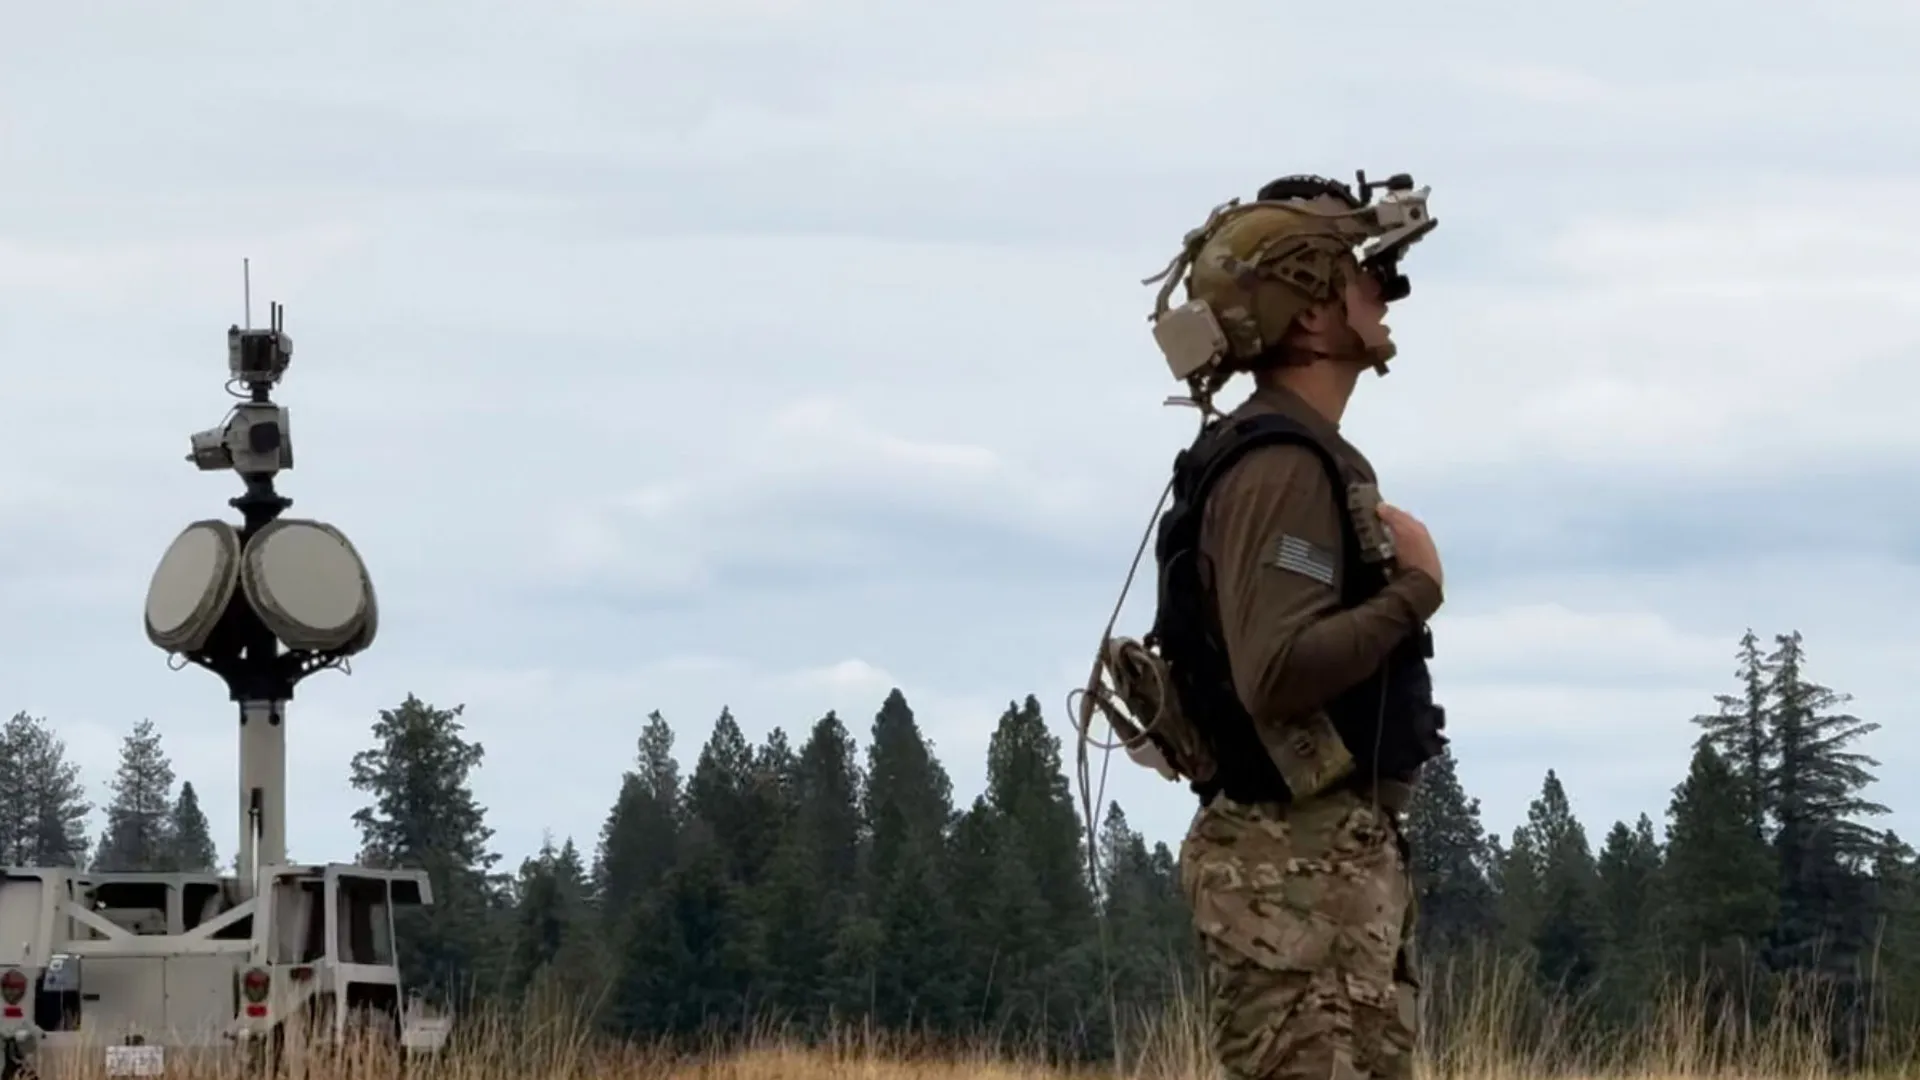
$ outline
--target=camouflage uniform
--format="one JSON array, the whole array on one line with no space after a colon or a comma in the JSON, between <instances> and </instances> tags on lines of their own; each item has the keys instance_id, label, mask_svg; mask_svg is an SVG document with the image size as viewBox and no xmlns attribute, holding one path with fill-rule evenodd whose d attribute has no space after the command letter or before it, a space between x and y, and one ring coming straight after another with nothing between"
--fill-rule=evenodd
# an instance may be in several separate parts
<instances>
[{"instance_id":1,"label":"camouflage uniform","mask_svg":"<svg viewBox=\"0 0 1920 1080\"><path fill-rule=\"evenodd\" d=\"M1408 1080L1419 1026L1413 956L1414 898L1401 822L1419 757L1360 774L1331 716L1354 720L1353 688L1371 678L1425 678L1425 670L1393 666L1441 603L1440 584L1421 570L1401 570L1349 541L1360 519L1354 492L1376 491L1371 464L1338 434L1338 425L1275 382L1261 385L1229 421L1272 411L1310 432L1322 455L1292 445L1253 449L1196 499L1205 521L1195 542L1190 526L1163 526L1162 545L1195 544L1206 573L1181 585L1209 593L1209 632L1225 662L1226 700L1193 690L1180 709L1216 729L1247 727L1256 741L1218 747L1229 761L1185 771L1204 800L1180 848L1181 879L1205 959L1211 1046L1234 1080ZM1309 191L1215 213L1167 272L1158 307L1164 315L1175 271L1185 265L1189 298L1206 304L1221 331L1226 357L1216 368L1183 361L1180 341L1168 349L1170 362L1205 394L1277 346L1304 310L1337 297L1363 268L1350 253L1360 234L1378 223L1342 213L1354 200ZM1364 712L1383 711L1384 732L1431 701L1381 697ZM1255 767L1269 770L1284 802L1253 802L1246 792ZM1395 353L1390 342L1370 345L1360 361L1382 367ZM1239 800L1228 797L1215 771L1239 775ZM1183 606L1162 577L1162 616ZM1163 576L1179 561L1161 550Z\"/></svg>"},{"instance_id":2,"label":"camouflage uniform","mask_svg":"<svg viewBox=\"0 0 1920 1080\"><path fill-rule=\"evenodd\" d=\"M1353 791L1344 789L1295 806L1241 805L1220 796L1199 811L1181 848L1181 884L1191 906L1205 958L1211 1043L1227 1075L1236 1079L1341 1080L1364 1077L1398 1080L1412 1076L1417 1026L1415 987L1402 976L1401 949L1410 939L1414 904L1395 815Z\"/></svg>"}]
</instances>

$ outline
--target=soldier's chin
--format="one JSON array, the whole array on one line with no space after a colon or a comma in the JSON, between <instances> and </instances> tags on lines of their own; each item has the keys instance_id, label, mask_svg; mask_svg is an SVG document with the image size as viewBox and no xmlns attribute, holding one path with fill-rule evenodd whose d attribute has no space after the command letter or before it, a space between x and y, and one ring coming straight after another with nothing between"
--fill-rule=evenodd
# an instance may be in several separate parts
<instances>
[{"instance_id":1,"label":"soldier's chin","mask_svg":"<svg viewBox=\"0 0 1920 1080\"><path fill-rule=\"evenodd\" d=\"M1366 346L1365 352L1367 363L1382 377L1388 373L1387 362L1397 357L1397 346L1389 339L1377 345Z\"/></svg>"}]
</instances>

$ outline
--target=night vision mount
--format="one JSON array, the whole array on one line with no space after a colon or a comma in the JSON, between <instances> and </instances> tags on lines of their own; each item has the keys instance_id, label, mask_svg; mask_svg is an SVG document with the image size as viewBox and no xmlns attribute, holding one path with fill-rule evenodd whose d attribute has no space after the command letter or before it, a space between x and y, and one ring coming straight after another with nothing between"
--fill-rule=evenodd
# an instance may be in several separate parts
<instances>
[{"instance_id":1,"label":"night vision mount","mask_svg":"<svg viewBox=\"0 0 1920 1080\"><path fill-rule=\"evenodd\" d=\"M1190 273L1203 248L1229 219L1282 205L1294 213L1318 218L1325 223L1324 234L1348 245L1361 269L1379 283L1384 302L1393 303L1410 295L1411 283L1398 265L1406 250L1438 226L1427 206L1430 188L1415 186L1410 174L1396 174L1383 181L1368 181L1363 170L1356 174L1358 190L1328 178L1304 174L1281 177L1261 187L1254 202L1244 203L1237 198L1215 208L1204 224L1186 235L1181 252L1160 272L1142 283L1161 285L1151 317L1154 336L1175 378L1193 385L1195 397L1170 399L1170 403L1199 404L1204 409L1219 377L1220 364L1231 352L1230 338L1221 320L1235 313L1217 313L1203 296L1175 306L1170 296L1184 273Z\"/></svg>"},{"instance_id":2,"label":"night vision mount","mask_svg":"<svg viewBox=\"0 0 1920 1080\"><path fill-rule=\"evenodd\" d=\"M1363 205L1371 200L1374 190L1384 188L1386 193L1371 203L1376 227L1382 231L1361 244L1357 256L1362 266L1380 281L1384 301L1390 303L1406 298L1411 292L1410 280L1398 269L1399 260L1409 247L1438 226L1426 207L1430 188L1415 188L1410 174L1396 174L1381 182L1368 183L1363 170L1356 173L1360 201Z\"/></svg>"},{"instance_id":3,"label":"night vision mount","mask_svg":"<svg viewBox=\"0 0 1920 1080\"><path fill-rule=\"evenodd\" d=\"M1416 188L1410 174L1400 173L1381 181L1369 181L1364 170L1358 170L1354 188L1327 178L1308 175L1286 176L1270 182L1257 193L1258 202L1305 200L1328 196L1345 203L1348 212L1359 218L1369 234L1354 249L1361 266L1381 283L1385 302L1396 302L1410 294L1411 284L1397 264L1408 248L1438 225L1426 207L1431 188ZM1385 192L1376 201L1374 192Z\"/></svg>"},{"instance_id":4,"label":"night vision mount","mask_svg":"<svg viewBox=\"0 0 1920 1080\"><path fill-rule=\"evenodd\" d=\"M377 604L369 574L358 552L340 530L324 522L280 517L293 501L275 491L275 475L294 466L286 411L269 396L289 368L292 342L283 330L283 308L274 303L268 329L232 327L228 334L228 393L243 398L222 426L192 435L188 460L202 471L234 471L246 485L243 493L228 502L243 518L238 526L219 518L193 522L172 542L153 573L145 605L145 631L154 646L220 675L241 715L241 864L249 874L285 861L285 707L297 683L318 670L341 665L371 645L377 632Z\"/></svg>"}]
</instances>

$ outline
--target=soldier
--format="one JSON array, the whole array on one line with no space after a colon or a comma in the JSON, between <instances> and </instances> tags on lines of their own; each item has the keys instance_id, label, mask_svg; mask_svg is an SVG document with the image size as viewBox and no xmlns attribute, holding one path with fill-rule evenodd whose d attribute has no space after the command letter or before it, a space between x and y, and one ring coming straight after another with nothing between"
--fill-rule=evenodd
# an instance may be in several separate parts
<instances>
[{"instance_id":1,"label":"soldier","mask_svg":"<svg viewBox=\"0 0 1920 1080\"><path fill-rule=\"evenodd\" d=\"M1155 315L1155 336L1208 421L1175 465L1171 506L1158 524L1159 606L1151 637L1173 692L1161 741L1202 800L1180 852L1181 879L1206 959L1211 1037L1218 1058L1232 1078L1410 1078L1417 1030L1416 979L1411 953L1414 903L1401 818L1419 765L1444 747L1444 712L1433 703L1426 665L1432 646L1426 623L1441 605L1443 574L1433 541L1416 517L1379 502L1372 465L1339 431L1357 381L1370 367L1383 374L1396 351L1383 316L1409 290L1398 256L1434 224L1406 176L1371 186L1361 174L1360 193L1318 177L1287 177L1265 186L1254 203L1219 208L1169 267ZM1227 416L1212 411L1212 393L1242 371L1255 382L1250 398ZM1189 302L1170 311L1167 298L1183 266Z\"/></svg>"}]
</instances>

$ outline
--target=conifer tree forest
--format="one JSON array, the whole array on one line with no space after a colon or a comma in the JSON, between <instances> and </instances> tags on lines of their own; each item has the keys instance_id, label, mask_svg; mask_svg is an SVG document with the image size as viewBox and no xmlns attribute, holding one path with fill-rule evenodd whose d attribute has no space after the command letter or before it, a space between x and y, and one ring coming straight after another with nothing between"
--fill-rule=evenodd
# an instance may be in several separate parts
<instances>
[{"instance_id":1,"label":"conifer tree forest","mask_svg":"<svg viewBox=\"0 0 1920 1080\"><path fill-rule=\"evenodd\" d=\"M705 732L679 732L657 711L636 725L632 758L596 837L553 837L515 865L503 860L470 784L485 758L458 705L436 706L412 696L378 716L349 776L365 804L354 816L368 864L421 866L431 874L436 906L398 927L407 979L430 997L512 1007L546 994L577 1002L608 1035L707 1038L779 1025L801 1037L851 1025L944 1042L991 1038L1068 1058L1101 1059L1139 1036L1142 1025L1194 991L1198 974L1173 848L1145 840L1111 802L1089 831L1070 777L1073 731L1030 697L1005 709L992 733L983 792L957 794L905 696L896 688L858 734L834 713L754 745L724 707ZM1521 1027L1617 1042L1643 1037L1674 992L1687 993L1709 1024L1751 1028L1815 1000L1819 1036L1842 1062L1876 1052L1874 1032L1920 1026L1920 861L1896 834L1876 826L1875 763L1857 743L1878 726L1846 713L1847 696L1812 681L1799 633L1765 639L1749 631L1734 650L1730 690L1689 722L1697 733L1690 761L1675 761L1671 799L1627 822L1581 823L1556 772L1547 771L1521 825L1504 837L1488 832L1449 755L1427 765L1407 820L1419 900L1418 951L1430 1030L1446 1030L1502 972ZM93 805L48 722L21 714L0 729L0 844L7 860L124 869L212 869L216 855L192 785L176 781L157 732L144 721L126 737L97 839L85 835Z\"/></svg>"}]
</instances>

